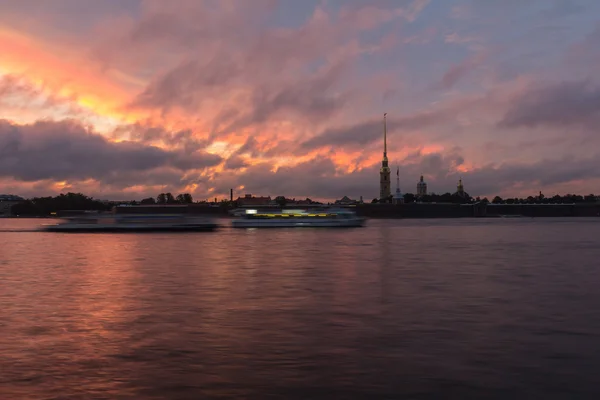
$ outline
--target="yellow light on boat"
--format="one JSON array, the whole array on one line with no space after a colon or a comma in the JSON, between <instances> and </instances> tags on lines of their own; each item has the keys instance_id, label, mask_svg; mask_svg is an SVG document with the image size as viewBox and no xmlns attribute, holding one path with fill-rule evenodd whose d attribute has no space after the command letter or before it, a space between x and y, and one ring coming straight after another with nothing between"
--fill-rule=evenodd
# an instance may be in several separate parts
<instances>
[{"instance_id":1,"label":"yellow light on boat","mask_svg":"<svg viewBox=\"0 0 600 400\"><path fill-rule=\"evenodd\" d=\"M247 211L246 209L246 214L257 214L257 210L253 209L248 209Z\"/></svg>"}]
</instances>

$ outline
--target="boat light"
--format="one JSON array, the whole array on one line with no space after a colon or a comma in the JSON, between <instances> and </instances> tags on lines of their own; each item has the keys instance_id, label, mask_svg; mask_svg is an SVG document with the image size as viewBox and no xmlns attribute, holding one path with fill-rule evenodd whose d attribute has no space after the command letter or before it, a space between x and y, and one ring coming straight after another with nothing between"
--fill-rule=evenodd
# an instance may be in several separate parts
<instances>
[{"instance_id":1,"label":"boat light","mask_svg":"<svg viewBox=\"0 0 600 400\"><path fill-rule=\"evenodd\" d=\"M253 209L248 209L247 211L246 209L246 214L257 214L257 210Z\"/></svg>"}]
</instances>

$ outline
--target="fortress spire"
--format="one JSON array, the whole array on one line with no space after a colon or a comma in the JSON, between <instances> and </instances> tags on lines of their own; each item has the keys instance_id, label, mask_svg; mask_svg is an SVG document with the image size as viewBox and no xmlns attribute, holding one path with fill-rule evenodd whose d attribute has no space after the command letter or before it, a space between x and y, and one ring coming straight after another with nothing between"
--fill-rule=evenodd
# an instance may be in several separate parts
<instances>
[{"instance_id":1,"label":"fortress spire","mask_svg":"<svg viewBox=\"0 0 600 400\"><path fill-rule=\"evenodd\" d=\"M384 124L383 128L384 138L384 149L383 154L382 165L380 171L380 201L388 201L391 196L390 181L390 169L388 165L387 150L387 113L384 113L384 117L383 120Z\"/></svg>"}]
</instances>

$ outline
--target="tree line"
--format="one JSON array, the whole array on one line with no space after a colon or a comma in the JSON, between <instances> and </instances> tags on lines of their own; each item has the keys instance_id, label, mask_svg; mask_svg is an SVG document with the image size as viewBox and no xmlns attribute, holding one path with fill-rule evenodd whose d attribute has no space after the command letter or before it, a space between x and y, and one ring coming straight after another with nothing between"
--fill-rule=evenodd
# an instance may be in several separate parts
<instances>
[{"instance_id":1,"label":"tree line","mask_svg":"<svg viewBox=\"0 0 600 400\"><path fill-rule=\"evenodd\" d=\"M541 193L536 196L529 196L526 198L508 198L504 199L499 196L494 197L491 202L493 204L562 204L585 203L594 203L598 202L598 196L591 194L585 196L581 195L568 194L563 196L557 195L550 197L546 197Z\"/></svg>"},{"instance_id":2,"label":"tree line","mask_svg":"<svg viewBox=\"0 0 600 400\"><path fill-rule=\"evenodd\" d=\"M24 201L11 207L11 214L21 216L48 216L55 212L67 210L83 210L108 211L113 206L79 193L68 193L52 197L35 197Z\"/></svg>"},{"instance_id":3,"label":"tree line","mask_svg":"<svg viewBox=\"0 0 600 400\"><path fill-rule=\"evenodd\" d=\"M83 210L96 211L110 211L116 202L106 202L98 200L80 193L72 193L70 192L53 197L35 197L16 204L11 209L11 214L19 216L48 216L58 212L70 210L83 211ZM153 204L189 204L193 203L193 197L188 193L180 194L175 197L170 193L161 193L156 198L146 198L139 202L135 201L131 201L119 202L119 204L136 205L144 204L148 205Z\"/></svg>"},{"instance_id":4,"label":"tree line","mask_svg":"<svg viewBox=\"0 0 600 400\"><path fill-rule=\"evenodd\" d=\"M51 197L35 197L14 205L11 210L13 215L26 216L48 216L56 212L71 210L85 210L108 211L114 206L115 202L103 202L80 193L69 193ZM441 195L431 194L419 197L410 193L403 195L405 203L419 202L430 203L457 203L462 204L479 202L497 204L562 204L585 203L598 203L598 197L593 194L581 195L568 194L563 196L557 195L550 197L546 197L542 194L535 196L529 196L525 198L508 198L504 199L496 195L491 202L486 198L473 198L467 194L463 196L447 193ZM155 198L149 197L138 202L134 201L120 202L119 204L139 205L186 204L193 204L193 198L188 192L174 196L170 193L161 193ZM286 205L287 199L283 196L278 196L275 200L277 204ZM372 204L381 201L373 199ZM391 202L391 197L384 202ZM307 199L311 203L317 203Z\"/></svg>"},{"instance_id":5,"label":"tree line","mask_svg":"<svg viewBox=\"0 0 600 400\"><path fill-rule=\"evenodd\" d=\"M165 204L192 204L193 200L192 195L188 193L179 194L175 197L169 192L167 193L161 193L155 198L150 197L141 200L140 204L144 205Z\"/></svg>"}]
</instances>

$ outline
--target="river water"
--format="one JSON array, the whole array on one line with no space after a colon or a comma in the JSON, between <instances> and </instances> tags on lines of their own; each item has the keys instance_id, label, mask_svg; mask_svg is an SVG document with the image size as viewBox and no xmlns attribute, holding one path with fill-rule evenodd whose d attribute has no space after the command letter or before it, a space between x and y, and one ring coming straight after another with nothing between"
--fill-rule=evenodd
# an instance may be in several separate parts
<instances>
[{"instance_id":1,"label":"river water","mask_svg":"<svg viewBox=\"0 0 600 400\"><path fill-rule=\"evenodd\" d=\"M370 220L365 228L343 230L331 229L236 230L225 228L213 233L149 234L69 234L32 232L42 220L0 220L0 399L342 399L457 398L598 399L600 391L600 219Z\"/></svg>"}]
</instances>

